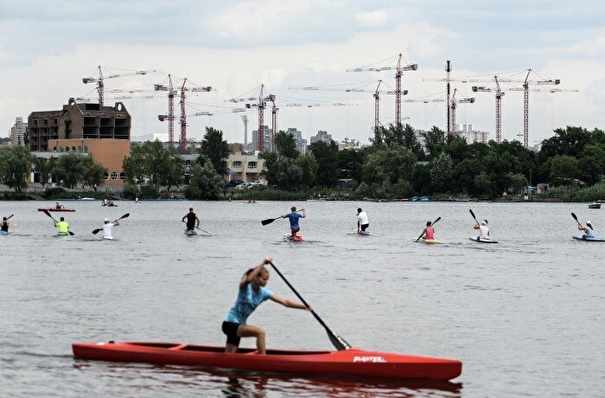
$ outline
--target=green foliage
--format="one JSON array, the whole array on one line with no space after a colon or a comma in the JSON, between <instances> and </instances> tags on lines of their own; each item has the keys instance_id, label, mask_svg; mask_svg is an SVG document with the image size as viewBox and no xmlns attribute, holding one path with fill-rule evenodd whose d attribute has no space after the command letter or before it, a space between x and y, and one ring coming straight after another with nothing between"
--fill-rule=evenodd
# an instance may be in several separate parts
<instances>
[{"instance_id":1,"label":"green foliage","mask_svg":"<svg viewBox=\"0 0 605 398\"><path fill-rule=\"evenodd\" d=\"M185 194L188 199L196 199L217 200L221 193L224 185L224 181L221 175L218 174L210 161L208 161L201 167L198 163L193 167L191 179L189 186L186 191Z\"/></svg>"},{"instance_id":2,"label":"green foliage","mask_svg":"<svg viewBox=\"0 0 605 398\"><path fill-rule=\"evenodd\" d=\"M8 146L0 148L0 182L6 185L17 192L23 192L27 187L27 183L33 162L33 158L30 151L26 148L21 146Z\"/></svg>"},{"instance_id":3,"label":"green foliage","mask_svg":"<svg viewBox=\"0 0 605 398\"><path fill-rule=\"evenodd\" d=\"M355 191L357 195L375 198L393 199L407 197L414 191L410 182L413 169L416 163L416 158L411 151L402 147L394 149L377 151L371 154L364 165L362 173L362 181Z\"/></svg>"},{"instance_id":4,"label":"green foliage","mask_svg":"<svg viewBox=\"0 0 605 398\"><path fill-rule=\"evenodd\" d=\"M176 152L174 148L167 149L158 139L152 142L145 142L144 144L133 147L130 156L125 157L123 163L123 167L127 182L134 184L152 185L154 190L159 191L159 187L166 186L171 187L173 184L177 186L182 183L184 174L184 161Z\"/></svg>"},{"instance_id":5,"label":"green foliage","mask_svg":"<svg viewBox=\"0 0 605 398\"><path fill-rule=\"evenodd\" d=\"M303 169L297 164L296 160L289 158L282 158L277 160L274 166L275 168L275 184L278 188L289 191L297 191L301 189L303 184Z\"/></svg>"},{"instance_id":6,"label":"green foliage","mask_svg":"<svg viewBox=\"0 0 605 398\"><path fill-rule=\"evenodd\" d=\"M339 169L338 148L337 144L332 140L329 145L322 141L318 141L310 145L309 148L318 165L317 177L315 183L315 185L323 187L335 187L339 176Z\"/></svg>"},{"instance_id":7,"label":"green foliage","mask_svg":"<svg viewBox=\"0 0 605 398\"><path fill-rule=\"evenodd\" d=\"M201 143L201 155L205 158L209 159L217 173L221 176L227 174L227 159L230 153L229 146L226 140L223 140L223 132L210 127L206 127L206 133ZM203 165L204 161L200 158L198 158L198 164Z\"/></svg>"},{"instance_id":8,"label":"green foliage","mask_svg":"<svg viewBox=\"0 0 605 398\"><path fill-rule=\"evenodd\" d=\"M293 158L293 159L297 158L300 154L296 147L296 143L293 135L281 131L276 134L275 140L275 144L278 156L281 157Z\"/></svg>"},{"instance_id":9,"label":"green foliage","mask_svg":"<svg viewBox=\"0 0 605 398\"><path fill-rule=\"evenodd\" d=\"M432 162L432 166L430 170L431 184L435 192L450 192L452 186L453 164L451 157L447 153L442 153Z\"/></svg>"},{"instance_id":10,"label":"green foliage","mask_svg":"<svg viewBox=\"0 0 605 398\"><path fill-rule=\"evenodd\" d=\"M318 171L318 165L316 161L314 156L306 154L308 155L301 155L296 158L296 165L300 167L302 171L302 176L301 185L307 188L313 187Z\"/></svg>"}]
</instances>

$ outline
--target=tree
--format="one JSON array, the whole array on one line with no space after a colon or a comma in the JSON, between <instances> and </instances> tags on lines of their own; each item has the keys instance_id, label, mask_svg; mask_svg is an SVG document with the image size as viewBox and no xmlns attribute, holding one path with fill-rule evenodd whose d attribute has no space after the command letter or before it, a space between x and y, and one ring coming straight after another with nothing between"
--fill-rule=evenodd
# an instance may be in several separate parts
<instances>
[{"instance_id":1,"label":"tree","mask_svg":"<svg viewBox=\"0 0 605 398\"><path fill-rule=\"evenodd\" d=\"M296 160L289 158L281 158L276 161L275 166L275 170L276 186L280 189L291 191L296 191L300 190L303 184L303 169L297 164Z\"/></svg>"},{"instance_id":2,"label":"tree","mask_svg":"<svg viewBox=\"0 0 605 398\"><path fill-rule=\"evenodd\" d=\"M222 176L227 173L227 159L230 153L229 146L226 140L223 140L223 132L210 127L206 127L206 133L201 143L201 155L210 160L217 173ZM205 163L202 159L198 158L198 163L202 165Z\"/></svg>"},{"instance_id":3,"label":"tree","mask_svg":"<svg viewBox=\"0 0 605 398\"><path fill-rule=\"evenodd\" d=\"M318 169L318 165L314 157L309 154L298 156L295 161L296 165L299 166L302 171L302 178L301 183L304 187L311 188L316 180Z\"/></svg>"},{"instance_id":4,"label":"tree","mask_svg":"<svg viewBox=\"0 0 605 398\"><path fill-rule=\"evenodd\" d=\"M428 132L423 132L422 135L425 139L425 150L429 159L433 159L441 153L445 145L446 141L446 133L435 126Z\"/></svg>"},{"instance_id":5,"label":"tree","mask_svg":"<svg viewBox=\"0 0 605 398\"><path fill-rule=\"evenodd\" d=\"M442 152L432 163L432 166L430 172L431 180L431 184L435 192L441 192L446 193L450 192L452 186L453 164L450 155Z\"/></svg>"},{"instance_id":6,"label":"tree","mask_svg":"<svg viewBox=\"0 0 605 398\"><path fill-rule=\"evenodd\" d=\"M338 152L338 162L340 173L340 178L348 178L353 179L360 183L361 180L361 174L365 156L365 151L361 150L351 149L346 149Z\"/></svg>"},{"instance_id":7,"label":"tree","mask_svg":"<svg viewBox=\"0 0 605 398\"><path fill-rule=\"evenodd\" d=\"M297 158L300 154L296 147L296 143L293 135L281 131L275 135L275 142L277 153L279 157Z\"/></svg>"},{"instance_id":8,"label":"tree","mask_svg":"<svg viewBox=\"0 0 605 398\"><path fill-rule=\"evenodd\" d=\"M550 179L553 185L572 185L576 183L580 173L578 165L578 161L575 157L567 155L557 155L547 161L547 168L550 169Z\"/></svg>"},{"instance_id":9,"label":"tree","mask_svg":"<svg viewBox=\"0 0 605 398\"><path fill-rule=\"evenodd\" d=\"M367 160L363 167L362 176L362 182L355 191L360 195L378 198L385 198L389 199L405 197L412 193L412 187L410 182L412 173L416 163L416 158L412 152L405 148L401 147L396 149L377 151L369 155Z\"/></svg>"},{"instance_id":10,"label":"tree","mask_svg":"<svg viewBox=\"0 0 605 398\"><path fill-rule=\"evenodd\" d=\"M218 199L223 188L224 181L222 176L218 174L209 160L207 160L203 165L197 164L193 167L190 184L186 191L187 198L192 199L205 199L214 200Z\"/></svg>"},{"instance_id":11,"label":"tree","mask_svg":"<svg viewBox=\"0 0 605 398\"><path fill-rule=\"evenodd\" d=\"M135 185L143 183L152 185L153 189L157 191L162 186L168 186L177 185L182 182L184 171L184 162L174 148L166 149L159 140L145 142L144 144L133 147L130 156L126 157L123 162L123 169L126 177L126 181Z\"/></svg>"},{"instance_id":12,"label":"tree","mask_svg":"<svg viewBox=\"0 0 605 398\"><path fill-rule=\"evenodd\" d=\"M309 146L310 151L316 160L318 165L318 171L316 181L316 185L326 187L335 187L339 175L338 152L338 145L332 140L329 145L322 141L318 141Z\"/></svg>"},{"instance_id":13,"label":"tree","mask_svg":"<svg viewBox=\"0 0 605 398\"><path fill-rule=\"evenodd\" d=\"M55 162L54 158L47 159L35 156L34 159L34 166L35 170L38 174L38 178L39 182L42 186L43 189L51 177L51 171L54 166Z\"/></svg>"},{"instance_id":14,"label":"tree","mask_svg":"<svg viewBox=\"0 0 605 398\"><path fill-rule=\"evenodd\" d=\"M23 192L27 187L27 183L33 161L33 158L30 151L26 147L20 146L9 146L0 148L0 182L1 182L17 192Z\"/></svg>"},{"instance_id":15,"label":"tree","mask_svg":"<svg viewBox=\"0 0 605 398\"><path fill-rule=\"evenodd\" d=\"M70 152L61 156L60 156L52 172L56 179L56 180L61 181L64 186L70 189L74 189L80 182L84 183L85 182L91 160L89 154L82 154L75 152Z\"/></svg>"}]
</instances>

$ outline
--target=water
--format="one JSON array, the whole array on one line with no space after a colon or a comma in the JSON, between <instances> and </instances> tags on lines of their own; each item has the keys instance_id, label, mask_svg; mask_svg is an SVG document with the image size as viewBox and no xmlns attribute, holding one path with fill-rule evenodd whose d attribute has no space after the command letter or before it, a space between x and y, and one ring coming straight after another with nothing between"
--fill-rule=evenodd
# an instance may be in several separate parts
<instances>
[{"instance_id":1,"label":"water","mask_svg":"<svg viewBox=\"0 0 605 398\"><path fill-rule=\"evenodd\" d=\"M100 207L100 202L65 202L75 213L53 213L54 218L64 215L76 236L55 238L52 220L36 209L55 202L1 202L3 216L12 214L13 235L0 236L0 389L3 397L74 397L93 396L148 397L590 397L602 396L605 383L605 306L603 254L605 244L572 241L577 225L569 213L575 212L582 223L591 219L598 237L605 234L605 217L600 210L589 210L586 204L490 203L259 202L255 203L166 201L120 202L113 208ZM245 270L259 263L267 253L273 256L277 267L334 332L357 348L459 359L464 362L462 376L448 383L364 380L326 376L309 377L75 360L71 355L71 343L115 340L164 341L214 345L225 344L219 325L236 297L238 281ZM333 349L324 329L309 313L266 302L248 320L266 329L268 347L296 349ZM288 220L279 219L263 227L260 221L287 213L292 205L307 208L307 218L301 220L303 243L284 242ZM467 239L475 234L469 206L479 219L488 218L495 244L478 244ZM202 219L201 228L213 235L188 237L180 220L192 206ZM440 216L435 237L449 244L430 246L413 242L428 221ZM129 213L114 230L114 241L104 241L90 231L101 227L104 216L114 219ZM356 207L367 210L373 237L356 236ZM280 296L297 299L275 272L267 286ZM254 340L244 338L242 346L254 347Z\"/></svg>"}]
</instances>

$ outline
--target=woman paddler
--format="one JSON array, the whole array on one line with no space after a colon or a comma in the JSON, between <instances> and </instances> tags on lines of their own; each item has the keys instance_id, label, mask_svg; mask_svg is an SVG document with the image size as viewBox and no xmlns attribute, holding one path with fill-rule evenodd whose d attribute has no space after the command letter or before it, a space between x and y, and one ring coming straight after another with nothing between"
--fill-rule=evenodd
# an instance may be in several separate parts
<instances>
[{"instance_id":1,"label":"woman paddler","mask_svg":"<svg viewBox=\"0 0 605 398\"><path fill-rule=\"evenodd\" d=\"M263 266L272 262L271 256L266 256L264 260L257 266L248 270L243 276L239 286L239 292L236 301L225 318L222 325L222 330L227 337L225 349L226 353L236 353L242 337L256 337L257 354L266 354L265 336L265 332L262 328L255 326L246 324L247 317L263 302L268 299L281 304L287 307L292 308L312 310L312 307L307 308L304 304L279 297L265 287L269 279L269 271Z\"/></svg>"}]
</instances>

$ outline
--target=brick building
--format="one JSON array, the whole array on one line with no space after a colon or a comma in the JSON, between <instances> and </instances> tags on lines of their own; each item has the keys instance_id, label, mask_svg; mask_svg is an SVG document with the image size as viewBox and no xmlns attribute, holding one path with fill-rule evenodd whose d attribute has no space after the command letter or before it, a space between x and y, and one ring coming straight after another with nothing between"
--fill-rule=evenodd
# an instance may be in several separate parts
<instances>
[{"instance_id":1,"label":"brick building","mask_svg":"<svg viewBox=\"0 0 605 398\"><path fill-rule=\"evenodd\" d=\"M123 158L130 155L131 116L122 103L118 102L113 106L102 106L92 103L78 103L71 97L67 105L63 105L63 109L54 111L40 111L32 112L28 118L28 140L29 149L33 152L60 153L71 152L87 153L91 155L94 162L99 163L107 169L105 185L122 185L125 181L122 166Z\"/></svg>"}]
</instances>

